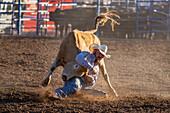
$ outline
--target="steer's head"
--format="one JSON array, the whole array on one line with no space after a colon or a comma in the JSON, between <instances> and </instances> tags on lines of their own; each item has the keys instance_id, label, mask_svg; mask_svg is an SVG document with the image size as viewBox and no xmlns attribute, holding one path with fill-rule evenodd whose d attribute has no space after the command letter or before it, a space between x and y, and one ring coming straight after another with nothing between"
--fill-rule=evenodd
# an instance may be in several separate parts
<instances>
[{"instance_id":1,"label":"steer's head","mask_svg":"<svg viewBox=\"0 0 170 113\"><path fill-rule=\"evenodd\" d=\"M66 81L73 77L80 77L84 75L85 73L86 75L87 69L86 68L80 65L75 62L70 62L66 64L63 71L62 76L63 81Z\"/></svg>"}]
</instances>

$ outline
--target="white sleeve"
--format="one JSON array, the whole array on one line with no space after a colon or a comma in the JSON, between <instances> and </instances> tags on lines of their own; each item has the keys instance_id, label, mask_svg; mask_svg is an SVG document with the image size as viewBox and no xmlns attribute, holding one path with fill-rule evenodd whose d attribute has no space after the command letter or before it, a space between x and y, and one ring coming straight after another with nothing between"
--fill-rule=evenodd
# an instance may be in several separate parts
<instances>
[{"instance_id":1,"label":"white sleeve","mask_svg":"<svg viewBox=\"0 0 170 113\"><path fill-rule=\"evenodd\" d=\"M76 57L76 62L85 67L89 69L92 67L90 63L87 61L86 57L89 53L90 55L90 52L84 52L86 51L79 53Z\"/></svg>"}]
</instances>

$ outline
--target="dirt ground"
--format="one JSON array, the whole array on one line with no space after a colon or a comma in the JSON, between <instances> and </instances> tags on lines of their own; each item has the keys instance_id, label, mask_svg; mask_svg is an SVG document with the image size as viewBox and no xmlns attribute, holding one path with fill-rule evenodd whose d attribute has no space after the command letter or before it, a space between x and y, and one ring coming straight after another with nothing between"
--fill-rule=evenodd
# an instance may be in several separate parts
<instances>
[{"instance_id":1,"label":"dirt ground","mask_svg":"<svg viewBox=\"0 0 170 113\"><path fill-rule=\"evenodd\" d=\"M105 99L101 98L96 98L92 94L92 98L86 96L81 94L77 94L65 99L53 101L49 100L44 96L47 91L52 91L57 88L61 87L63 83L61 79L62 67L60 67L54 71L50 85L44 89L41 85L42 79L44 79L48 72L50 66L53 62L58 52L59 46L62 40L63 39L49 38L40 38L36 37L32 38L23 37L21 38L6 36L1 36L0 41L0 112L166 112L170 112L170 45L170 41L164 40L147 40L135 39L131 40L117 39L101 39L103 44L107 44L109 48L108 52L112 57L109 59L105 59L106 67L109 75L111 83L118 93L119 97L115 97L109 90L100 73L95 89L99 89L108 93L108 98Z\"/></svg>"}]
</instances>

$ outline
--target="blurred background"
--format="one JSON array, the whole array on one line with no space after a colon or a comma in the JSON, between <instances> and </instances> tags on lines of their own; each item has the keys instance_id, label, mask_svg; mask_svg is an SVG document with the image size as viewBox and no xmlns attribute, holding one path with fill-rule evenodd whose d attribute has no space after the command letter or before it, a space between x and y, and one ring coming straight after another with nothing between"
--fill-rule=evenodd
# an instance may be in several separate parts
<instances>
[{"instance_id":1,"label":"blurred background","mask_svg":"<svg viewBox=\"0 0 170 113\"><path fill-rule=\"evenodd\" d=\"M19 35L17 36L23 35L30 36L34 35L43 36L49 36L53 37L62 38L66 36L70 32L75 29L84 30L82 31L91 30L95 28L95 17L100 13L105 13L107 8L110 10L115 10L117 14L121 17L120 19L113 17L116 21L120 23L120 25L115 25L114 30L112 32L111 23L109 20L104 26L99 26L97 34L99 37L106 38L137 39L135 38L154 39L170 39L170 0L0 0L0 35Z\"/></svg>"}]
</instances>

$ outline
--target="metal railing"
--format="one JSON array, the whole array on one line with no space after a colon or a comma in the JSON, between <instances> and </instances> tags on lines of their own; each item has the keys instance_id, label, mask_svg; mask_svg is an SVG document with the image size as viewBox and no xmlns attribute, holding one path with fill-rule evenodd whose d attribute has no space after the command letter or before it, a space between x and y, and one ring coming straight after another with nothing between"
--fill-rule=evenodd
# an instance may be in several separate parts
<instances>
[{"instance_id":1,"label":"metal railing","mask_svg":"<svg viewBox=\"0 0 170 113\"><path fill-rule=\"evenodd\" d=\"M170 29L170 1L168 0L137 0L136 7L136 32L139 33L149 33L149 38L151 39L152 37L153 39L152 34L160 33L167 34L167 38L169 39Z\"/></svg>"},{"instance_id":2,"label":"metal railing","mask_svg":"<svg viewBox=\"0 0 170 113\"><path fill-rule=\"evenodd\" d=\"M14 31L17 31L17 35L20 35L22 33L22 29L29 29L33 28L36 29L36 35L42 34L41 33L40 29L45 29L45 34L47 31L47 27L48 27L47 23L49 20L49 16L48 18L49 13L48 8L51 6L56 6L56 8L61 8L65 6L75 6L77 5L76 1L75 3L69 3L61 2L64 0L58 0L58 4L49 4L49 1L47 0L44 2L41 0L33 0L30 2L29 3L21 2L21 0L18 0L18 2L14 2L14 0L9 0L11 1L0 1L0 6L3 4L8 5L10 4L11 6L10 10L4 10L0 7L0 23L4 29L6 29L4 25L4 24L8 24L8 29L10 29L9 33L7 34L12 34L13 36ZM30 27L25 27L23 26L23 22L27 21L31 21L30 20L36 21L36 26ZM28 4L37 6L38 7L34 9L36 10L26 10L21 9L21 6L24 5L28 5ZM29 13L27 12L31 13L35 13L36 15L36 17L30 18L23 18L22 13ZM8 17L4 18L2 18L2 14L8 15ZM16 6L14 5L17 5L17 11L15 8ZM6 23L7 19L10 22ZM47 8L42 8L42 7L46 7ZM76 0L72 0L74 1ZM42 23L44 24L41 24Z\"/></svg>"},{"instance_id":3,"label":"metal railing","mask_svg":"<svg viewBox=\"0 0 170 113\"><path fill-rule=\"evenodd\" d=\"M60 9L65 6L75 6L77 5L76 0L72 0L75 2L73 3L63 3L62 0L58 0L58 3L49 3L49 1L43 2L40 0L31 0L27 3L21 2L21 0L17 3L12 0L7 1L1 1L0 4L6 4L12 7L11 8L11 9L7 11L8 10L2 10L1 11L2 7L1 8L0 15L5 14L12 16L9 18L0 18L0 24L7 24L9 29L11 29L9 33L13 34L15 30L19 36L22 32L22 29L31 29L31 28L35 29L36 36L41 34L44 33L46 34L49 26L53 26L47 24L50 20L48 8L52 6L55 6L56 8L60 8ZM152 35L154 33L163 33L168 35L169 38L170 30L170 0L156 0L158 1L152 0L137 0L135 3L135 0L112 0L113 3L118 2L121 6L121 3L126 3L128 7L130 2L131 4L131 2L136 4L136 33L140 34L145 33L149 34L150 39ZM22 10L22 9L18 7L18 10L15 10L14 7L15 4L19 4L19 6L23 5L24 4L36 5L38 7L34 9L36 10L32 10L26 9L28 10ZM26 22L31 20L35 22L36 22L35 26L28 27L26 26L22 26L22 22ZM36 17L25 18L26 16L23 19L21 16L22 13L29 13L27 12L36 14L34 16ZM20 18L15 18L16 13ZM100 8L103 6L100 3ZM7 23L8 22L5 23L6 20L10 21ZM110 7L107 5L103 7ZM161 6L165 6L162 9ZM42 7L46 7L47 8L42 8ZM124 19L120 20L123 21L123 20ZM86 20L81 20L84 21Z\"/></svg>"},{"instance_id":4,"label":"metal railing","mask_svg":"<svg viewBox=\"0 0 170 113\"><path fill-rule=\"evenodd\" d=\"M12 24L13 24L11 20L12 20L13 12L12 13L13 4L12 0L0 0L0 29L1 33L6 34L10 32L12 30L10 29Z\"/></svg>"}]
</instances>

